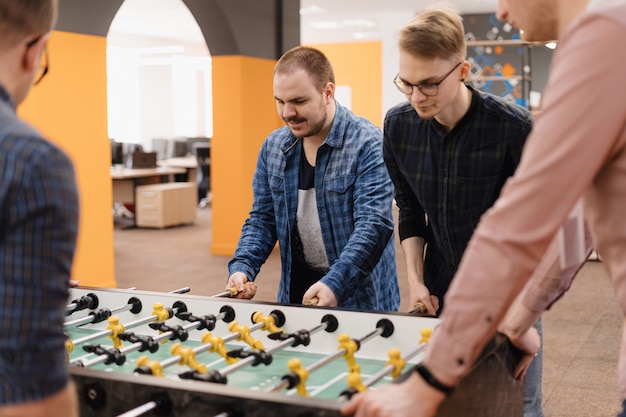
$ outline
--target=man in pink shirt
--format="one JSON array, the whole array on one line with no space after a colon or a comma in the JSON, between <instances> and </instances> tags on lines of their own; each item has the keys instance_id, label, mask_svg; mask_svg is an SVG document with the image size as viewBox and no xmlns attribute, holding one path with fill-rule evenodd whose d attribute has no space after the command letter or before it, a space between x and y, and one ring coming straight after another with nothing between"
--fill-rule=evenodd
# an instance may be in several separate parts
<instances>
[{"instance_id":1,"label":"man in pink shirt","mask_svg":"<svg viewBox=\"0 0 626 417\"><path fill-rule=\"evenodd\" d=\"M446 306L422 362L404 383L386 386L355 396L343 410L343 414L356 416L433 417L446 396L468 372L485 344L500 327L527 356L521 367L525 366L539 347L538 335L530 328L535 319L567 289L569 283L551 282L549 275L542 279L538 273L528 282L544 253L576 203L582 199L585 219L613 283L616 298L626 313L626 191L626 84L622 81L626 58L622 43L626 36L626 0L499 0L498 17L523 30L526 41L559 40L544 98L544 106L528 139L517 171L504 188L498 201L483 217L470 242L446 298ZM619 366L619 387L622 400L626 399L626 342L622 345ZM626 417L625 402L620 417ZM524 289L517 303L513 302Z\"/></svg>"}]
</instances>

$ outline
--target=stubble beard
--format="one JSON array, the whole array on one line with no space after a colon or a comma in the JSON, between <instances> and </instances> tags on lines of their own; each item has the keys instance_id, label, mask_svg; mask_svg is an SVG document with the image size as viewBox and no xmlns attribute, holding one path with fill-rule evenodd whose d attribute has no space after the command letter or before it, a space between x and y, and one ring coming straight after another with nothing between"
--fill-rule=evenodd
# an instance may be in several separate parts
<instances>
[{"instance_id":1,"label":"stubble beard","mask_svg":"<svg viewBox=\"0 0 626 417\"><path fill-rule=\"evenodd\" d=\"M289 126L288 122L294 122L298 123L308 121L304 118L293 118L285 120L285 122L290 129L294 136L303 138L308 137L314 136L321 132L324 127L326 120L327 116L327 112L324 107L322 116L320 121L310 126L309 130L305 134L300 135Z\"/></svg>"}]
</instances>

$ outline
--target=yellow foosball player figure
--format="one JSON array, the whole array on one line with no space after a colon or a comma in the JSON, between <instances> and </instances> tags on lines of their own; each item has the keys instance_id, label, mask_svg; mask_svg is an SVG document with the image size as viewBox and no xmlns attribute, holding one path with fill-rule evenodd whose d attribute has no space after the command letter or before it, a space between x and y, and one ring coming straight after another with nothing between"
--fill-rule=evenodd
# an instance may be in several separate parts
<instances>
[{"instance_id":1,"label":"yellow foosball player figure","mask_svg":"<svg viewBox=\"0 0 626 417\"><path fill-rule=\"evenodd\" d=\"M171 347L170 351L173 355L182 357L178 364L181 365L185 365L199 372L204 373L208 372L206 365L199 363L196 359L195 353L192 348L188 347L184 347L181 343L176 343Z\"/></svg>"},{"instance_id":2,"label":"yellow foosball player figure","mask_svg":"<svg viewBox=\"0 0 626 417\"><path fill-rule=\"evenodd\" d=\"M388 351L388 355L389 359L385 365L393 365L394 369L391 374L392 379L399 377L402 371L405 366L406 362L401 356L400 349L393 348Z\"/></svg>"},{"instance_id":3,"label":"yellow foosball player figure","mask_svg":"<svg viewBox=\"0 0 626 417\"><path fill-rule=\"evenodd\" d=\"M124 333L125 329L123 325L119 320L119 317L115 316L111 316L107 319L109 323L106 329L111 331L110 337L113 343L114 347L118 349L122 347L122 342L118 336L120 333Z\"/></svg>"},{"instance_id":4,"label":"yellow foosball player figure","mask_svg":"<svg viewBox=\"0 0 626 417\"><path fill-rule=\"evenodd\" d=\"M354 372L350 372L346 379L346 380L349 387L357 391L358 392L363 392L367 390L367 386L362 383L362 379L360 373Z\"/></svg>"},{"instance_id":5,"label":"yellow foosball player figure","mask_svg":"<svg viewBox=\"0 0 626 417\"><path fill-rule=\"evenodd\" d=\"M262 323L265 325L260 329L267 331L271 333L282 332L282 330L276 326L274 317L271 315L267 315L261 314L263 313L259 311L253 314L252 319L254 323Z\"/></svg>"},{"instance_id":6,"label":"yellow foosball player figure","mask_svg":"<svg viewBox=\"0 0 626 417\"><path fill-rule=\"evenodd\" d=\"M211 332L207 332L202 335L201 339L203 343L212 345L208 351L217 353L224 358L227 364L231 364L238 361L238 358L228 356L228 352L225 346L224 340L219 336L214 336Z\"/></svg>"},{"instance_id":7,"label":"yellow foosball player figure","mask_svg":"<svg viewBox=\"0 0 626 417\"><path fill-rule=\"evenodd\" d=\"M160 377L164 377L162 366L160 362L155 360L151 360L146 356L142 356L137 359L136 363L137 367L136 372L144 374L149 374Z\"/></svg>"},{"instance_id":8,"label":"yellow foosball player figure","mask_svg":"<svg viewBox=\"0 0 626 417\"><path fill-rule=\"evenodd\" d=\"M249 327L240 325L235 320L229 324L228 328L230 332L237 332L240 336L235 340L242 340L254 349L263 350L265 349L261 341L258 340L251 337L250 331Z\"/></svg>"},{"instance_id":9,"label":"yellow foosball player figure","mask_svg":"<svg viewBox=\"0 0 626 417\"><path fill-rule=\"evenodd\" d=\"M354 357L354 353L358 350L358 346L356 342L350 338L350 337L347 333L343 333L338 336L339 344L338 349L344 349L345 351L343 357L346 361L350 373L357 372L355 373L360 373L360 367L357 363Z\"/></svg>"},{"instance_id":10,"label":"yellow foosball player figure","mask_svg":"<svg viewBox=\"0 0 626 417\"><path fill-rule=\"evenodd\" d=\"M303 396L310 396L307 391L305 385L309 375L308 370L304 367L302 365L300 360L296 358L289 360L287 365L290 371L297 375L299 381L296 385L296 391L298 395Z\"/></svg>"}]
</instances>

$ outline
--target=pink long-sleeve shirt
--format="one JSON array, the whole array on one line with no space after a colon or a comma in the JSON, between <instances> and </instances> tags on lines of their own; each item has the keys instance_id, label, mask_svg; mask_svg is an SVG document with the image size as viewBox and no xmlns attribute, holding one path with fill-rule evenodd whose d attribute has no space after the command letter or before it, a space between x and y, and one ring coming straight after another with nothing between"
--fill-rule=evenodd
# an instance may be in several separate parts
<instances>
[{"instance_id":1,"label":"pink long-sleeve shirt","mask_svg":"<svg viewBox=\"0 0 626 417\"><path fill-rule=\"evenodd\" d=\"M583 197L585 218L591 230L595 243L614 285L616 297L622 309L626 312L626 79L626 0L604 0L594 3L572 23L562 38L553 60L549 82L544 99L544 110L537 118L516 173L505 186L499 200L483 217L466 251L446 298L446 307L442 314L440 323L430 342L424 362L433 372L447 382L457 381L467 373L483 346L492 336L511 303L527 282L549 244L575 203ZM543 307L561 294L562 288L532 280L523 300L530 308ZM626 347L622 344L619 369L620 395L626 399Z\"/></svg>"}]
</instances>

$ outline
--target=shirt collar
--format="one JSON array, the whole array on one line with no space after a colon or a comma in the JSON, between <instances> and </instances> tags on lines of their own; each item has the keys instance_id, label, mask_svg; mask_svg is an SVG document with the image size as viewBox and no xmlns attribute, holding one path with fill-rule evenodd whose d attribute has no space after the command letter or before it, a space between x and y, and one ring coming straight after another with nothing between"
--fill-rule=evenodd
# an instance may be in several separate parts
<instances>
[{"instance_id":1,"label":"shirt collar","mask_svg":"<svg viewBox=\"0 0 626 417\"><path fill-rule=\"evenodd\" d=\"M346 119L347 109L340 105L338 101L335 100L335 106L336 108L332 126L324 142L326 144L333 147L341 147L344 139L341 133L345 130L344 127L347 122Z\"/></svg>"},{"instance_id":2,"label":"shirt collar","mask_svg":"<svg viewBox=\"0 0 626 417\"><path fill-rule=\"evenodd\" d=\"M7 103L5 104L9 105L14 111L16 108L15 104L12 98L0 83L0 102Z\"/></svg>"}]
</instances>

